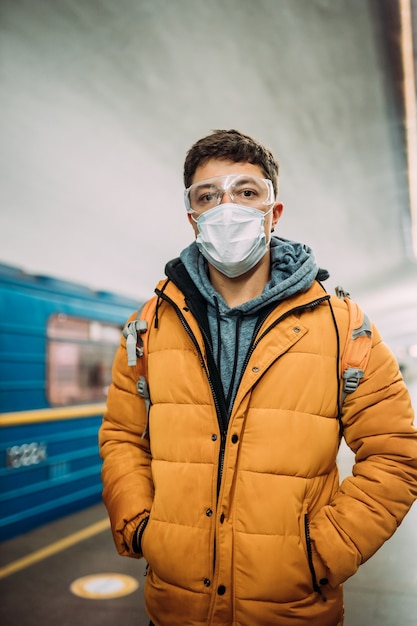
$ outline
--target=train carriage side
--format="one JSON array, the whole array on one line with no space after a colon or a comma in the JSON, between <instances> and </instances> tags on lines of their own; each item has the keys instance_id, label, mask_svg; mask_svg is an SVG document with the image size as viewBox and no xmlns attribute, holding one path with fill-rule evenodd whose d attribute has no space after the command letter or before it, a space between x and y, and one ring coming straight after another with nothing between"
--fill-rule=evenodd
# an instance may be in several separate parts
<instances>
[{"instance_id":1,"label":"train carriage side","mask_svg":"<svg viewBox=\"0 0 417 626\"><path fill-rule=\"evenodd\" d=\"M101 462L98 451L97 436L105 404L106 392L111 379L111 368L115 352L120 342L121 327L139 304L131 299L104 292L97 292L83 286L48 277L30 275L16 268L0 264L0 540L11 538L35 527L100 501L102 488L100 476Z\"/></svg>"}]
</instances>

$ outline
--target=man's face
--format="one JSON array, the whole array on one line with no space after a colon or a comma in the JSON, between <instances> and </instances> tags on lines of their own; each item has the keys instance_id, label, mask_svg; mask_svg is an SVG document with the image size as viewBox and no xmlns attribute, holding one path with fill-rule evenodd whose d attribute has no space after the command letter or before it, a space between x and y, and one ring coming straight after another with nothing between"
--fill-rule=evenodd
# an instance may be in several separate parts
<instances>
[{"instance_id":1,"label":"man's face","mask_svg":"<svg viewBox=\"0 0 417 626\"><path fill-rule=\"evenodd\" d=\"M250 163L236 163L232 161L216 159L212 159L197 168L192 181L193 184L220 176L225 176L235 174L249 175L264 178L265 176L260 166ZM264 227L267 240L269 239L270 233L273 229L282 213L283 207L282 203L274 203L272 211L266 217ZM198 225L192 215L188 214L188 219L194 230L196 237L198 233ZM232 202L233 200L226 191L221 200L221 204ZM266 213L272 205L256 207Z\"/></svg>"}]
</instances>

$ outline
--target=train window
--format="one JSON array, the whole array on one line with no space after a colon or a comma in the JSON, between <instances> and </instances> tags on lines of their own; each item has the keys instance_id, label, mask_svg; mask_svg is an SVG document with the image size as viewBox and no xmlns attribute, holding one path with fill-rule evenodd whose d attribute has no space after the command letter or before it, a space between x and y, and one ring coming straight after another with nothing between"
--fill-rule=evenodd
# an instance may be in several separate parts
<instances>
[{"instance_id":1,"label":"train window","mask_svg":"<svg viewBox=\"0 0 417 626\"><path fill-rule=\"evenodd\" d=\"M50 403L56 405L63 405L72 403L101 401L105 399L108 387L111 381L111 369L116 350L120 342L120 328L115 325L58 314L53 316L49 319L47 331L48 343L48 377L47 392Z\"/></svg>"}]
</instances>

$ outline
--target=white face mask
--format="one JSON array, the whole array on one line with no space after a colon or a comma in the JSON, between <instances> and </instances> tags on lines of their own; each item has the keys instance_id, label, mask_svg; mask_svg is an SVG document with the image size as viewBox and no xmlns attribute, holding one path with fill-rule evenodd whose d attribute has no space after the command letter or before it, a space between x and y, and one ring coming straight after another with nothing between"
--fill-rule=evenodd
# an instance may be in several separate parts
<instances>
[{"instance_id":1,"label":"white face mask","mask_svg":"<svg viewBox=\"0 0 417 626\"><path fill-rule=\"evenodd\" d=\"M253 268L268 250L269 238L267 242L264 227L265 217L271 212L272 208L266 213L256 209L233 203L224 203L203 213L196 220L199 232L196 239L197 246L207 261L225 275L231 278L239 276Z\"/></svg>"}]
</instances>

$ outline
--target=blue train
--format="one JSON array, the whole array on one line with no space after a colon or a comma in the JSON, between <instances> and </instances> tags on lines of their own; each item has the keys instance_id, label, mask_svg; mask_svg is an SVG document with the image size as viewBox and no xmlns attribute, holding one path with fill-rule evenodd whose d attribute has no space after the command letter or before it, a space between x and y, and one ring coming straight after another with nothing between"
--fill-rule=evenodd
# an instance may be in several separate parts
<instances>
[{"instance_id":1,"label":"blue train","mask_svg":"<svg viewBox=\"0 0 417 626\"><path fill-rule=\"evenodd\" d=\"M127 318L140 304L133 300L106 292L94 291L84 286L46 276L35 276L8 265L0 264L0 542L101 500L100 461L97 442L97 435L105 404L106 392L111 379L111 368L116 349L120 342L121 330Z\"/></svg>"}]
</instances>

